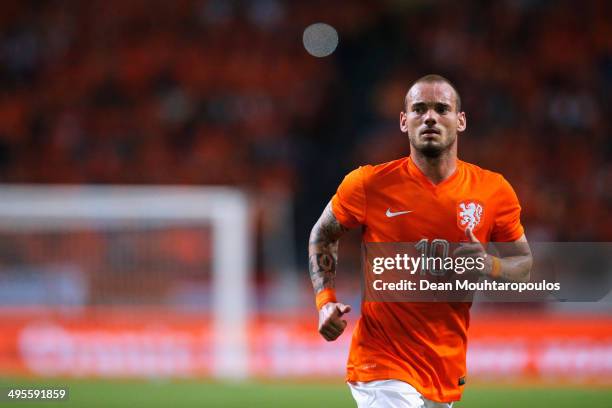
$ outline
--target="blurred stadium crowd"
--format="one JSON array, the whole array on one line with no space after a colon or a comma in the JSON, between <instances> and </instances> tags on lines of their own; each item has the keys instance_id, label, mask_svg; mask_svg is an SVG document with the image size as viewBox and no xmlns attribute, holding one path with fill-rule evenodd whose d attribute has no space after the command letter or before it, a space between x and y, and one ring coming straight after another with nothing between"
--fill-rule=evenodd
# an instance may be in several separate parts
<instances>
[{"instance_id":1,"label":"blurred stadium crowd","mask_svg":"<svg viewBox=\"0 0 612 408\"><path fill-rule=\"evenodd\" d=\"M298 241L304 243L307 232L345 173L359 164L387 161L409 154L406 137L398 130L398 118L406 89L414 79L431 71L450 77L461 91L469 129L460 139L460 158L503 173L516 189L522 203L529 238L539 240L612 240L612 128L608 119L612 114L612 4L606 0L564 1L531 0L481 1L334 1L285 2L277 0L224 0L130 1L4 1L0 22L0 174L2 182L55 183L136 183L225 184L278 193L295 200ZM340 34L340 45L333 56L320 60L307 54L300 39L305 26L320 21L333 25Z\"/></svg>"}]
</instances>

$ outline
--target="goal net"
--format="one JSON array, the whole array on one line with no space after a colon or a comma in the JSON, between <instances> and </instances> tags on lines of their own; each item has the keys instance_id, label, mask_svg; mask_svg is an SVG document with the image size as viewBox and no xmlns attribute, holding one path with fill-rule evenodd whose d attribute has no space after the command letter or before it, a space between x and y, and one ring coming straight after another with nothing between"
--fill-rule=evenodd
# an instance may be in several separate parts
<instances>
[{"instance_id":1,"label":"goal net","mask_svg":"<svg viewBox=\"0 0 612 408\"><path fill-rule=\"evenodd\" d=\"M155 374L160 373L186 375L203 373L223 378L241 378L247 375L247 332L252 240L249 231L249 207L246 195L236 189L216 187L108 186L56 186L6 185L0 187L0 305L5 322L16 321L28 313L60 313L82 318L64 320L64 326L74 329L70 334L31 323L31 317L16 341L29 369L40 374L73 375ZM190 325L185 334L193 333L199 317L207 313L208 329L200 335L186 336L165 330L159 324L160 316L169 311L179 311ZM135 329L112 337L113 330L121 326L120 319L133 315L129 328L146 327L159 335L145 337ZM101 310L114 310L114 326L97 327ZM211 343L197 356L186 354L186 343ZM88 332L99 331L86 339L80 329L85 323L92 326ZM11 363L6 355L4 367L23 363ZM78 353L69 347L81 347ZM149 310L147 314L131 312ZM97 359L102 348L105 355Z\"/></svg>"}]
</instances>

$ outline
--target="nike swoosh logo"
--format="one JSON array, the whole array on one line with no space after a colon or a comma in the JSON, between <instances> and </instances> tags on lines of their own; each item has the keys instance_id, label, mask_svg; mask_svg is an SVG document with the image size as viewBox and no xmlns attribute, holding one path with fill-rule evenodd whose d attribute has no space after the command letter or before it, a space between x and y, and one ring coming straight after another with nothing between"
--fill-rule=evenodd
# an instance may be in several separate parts
<instances>
[{"instance_id":1,"label":"nike swoosh logo","mask_svg":"<svg viewBox=\"0 0 612 408\"><path fill-rule=\"evenodd\" d=\"M390 218L393 217L409 213L413 212L412 210L406 211L404 211L392 212L390 208L388 208L386 212L386 216Z\"/></svg>"}]
</instances>

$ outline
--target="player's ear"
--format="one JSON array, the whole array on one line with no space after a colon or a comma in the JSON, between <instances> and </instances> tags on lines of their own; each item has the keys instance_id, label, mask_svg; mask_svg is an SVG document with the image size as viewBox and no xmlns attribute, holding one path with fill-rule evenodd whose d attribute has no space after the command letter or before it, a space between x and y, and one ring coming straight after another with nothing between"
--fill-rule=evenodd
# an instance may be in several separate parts
<instances>
[{"instance_id":1,"label":"player's ear","mask_svg":"<svg viewBox=\"0 0 612 408\"><path fill-rule=\"evenodd\" d=\"M459 112L457 116L457 120L458 122L457 127L457 131L459 132L463 132L467 127L467 121L466 117L465 112Z\"/></svg>"},{"instance_id":2,"label":"player's ear","mask_svg":"<svg viewBox=\"0 0 612 408\"><path fill-rule=\"evenodd\" d=\"M407 121L407 117L406 113L402 111L401 113L400 111L400 128L403 133L407 133L408 131Z\"/></svg>"}]
</instances>

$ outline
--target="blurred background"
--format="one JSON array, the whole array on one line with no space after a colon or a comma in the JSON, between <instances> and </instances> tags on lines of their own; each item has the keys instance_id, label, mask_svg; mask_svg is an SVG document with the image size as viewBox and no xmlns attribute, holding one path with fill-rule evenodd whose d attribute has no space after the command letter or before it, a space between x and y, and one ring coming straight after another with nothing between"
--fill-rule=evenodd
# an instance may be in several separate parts
<instances>
[{"instance_id":1,"label":"blurred background","mask_svg":"<svg viewBox=\"0 0 612 408\"><path fill-rule=\"evenodd\" d=\"M328 345L316 334L316 310L306 264L306 243L310 229L346 173L362 164L389 161L409 154L408 141L397 125L405 94L412 81L428 73L442 74L456 83L469 124L459 143L460 158L503 174L515 188L523 206L522 220L530 241L610 241L612 237L612 72L612 3L603 0L401 1L176 0L36 1L3 1L0 16L0 228L0 379L3 384L71 384L71 399L75 405L105 406L170 404L220 406L249 403L267 406L308 406L323 402L353 406L342 380L350 332ZM469 379L464 406L508 405L607 406L612 399L612 302L594 303L477 305L470 330ZM360 299L359 231L341 241L338 289L342 298L357 307ZM301 40L305 28L320 21L335 27L341 40L334 54L321 59L307 53Z\"/></svg>"}]
</instances>

